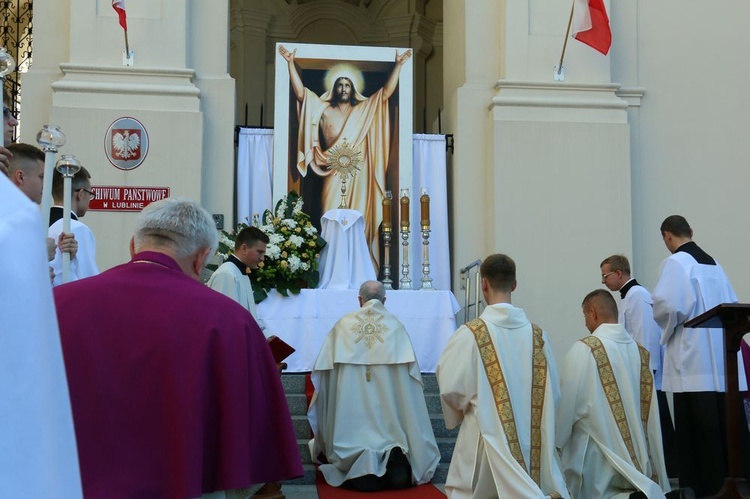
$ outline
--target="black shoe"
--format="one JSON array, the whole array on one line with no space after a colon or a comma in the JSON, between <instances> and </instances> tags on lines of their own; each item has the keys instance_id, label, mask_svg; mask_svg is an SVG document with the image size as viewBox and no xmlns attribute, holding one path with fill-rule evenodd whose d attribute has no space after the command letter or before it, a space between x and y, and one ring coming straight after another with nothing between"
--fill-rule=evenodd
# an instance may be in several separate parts
<instances>
[{"instance_id":1,"label":"black shoe","mask_svg":"<svg viewBox=\"0 0 750 499\"><path fill-rule=\"evenodd\" d=\"M412 477L412 471L408 460L403 453L402 449L398 447L394 447L391 452L386 468L385 478L387 478L389 489L403 489L413 486Z\"/></svg>"}]
</instances>

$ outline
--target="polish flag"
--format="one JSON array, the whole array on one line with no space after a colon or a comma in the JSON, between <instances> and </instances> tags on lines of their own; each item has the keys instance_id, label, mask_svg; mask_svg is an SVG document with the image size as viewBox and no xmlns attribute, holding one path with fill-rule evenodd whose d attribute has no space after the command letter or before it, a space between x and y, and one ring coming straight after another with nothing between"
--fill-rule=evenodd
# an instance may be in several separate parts
<instances>
[{"instance_id":1,"label":"polish flag","mask_svg":"<svg viewBox=\"0 0 750 499\"><path fill-rule=\"evenodd\" d=\"M608 17L603 0L574 0L574 4L572 26L573 37L579 41L588 45L605 55L608 53L611 45L611 32Z\"/></svg>"},{"instance_id":2,"label":"polish flag","mask_svg":"<svg viewBox=\"0 0 750 499\"><path fill-rule=\"evenodd\" d=\"M119 18L119 23L124 30L127 31L127 23L125 5L125 0L112 0L112 6L118 14Z\"/></svg>"}]
</instances>

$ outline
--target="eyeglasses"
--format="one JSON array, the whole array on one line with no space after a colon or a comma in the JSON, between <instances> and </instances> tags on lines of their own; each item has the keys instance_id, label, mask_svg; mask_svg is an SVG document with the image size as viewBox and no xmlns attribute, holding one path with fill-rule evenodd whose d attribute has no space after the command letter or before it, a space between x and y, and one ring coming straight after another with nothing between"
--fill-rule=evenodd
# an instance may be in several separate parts
<instances>
[{"instance_id":1,"label":"eyeglasses","mask_svg":"<svg viewBox=\"0 0 750 499\"><path fill-rule=\"evenodd\" d=\"M3 117L6 119L10 119L12 116L15 120L16 117L14 113L12 113L10 108L6 106L3 106Z\"/></svg>"},{"instance_id":2,"label":"eyeglasses","mask_svg":"<svg viewBox=\"0 0 750 499\"><path fill-rule=\"evenodd\" d=\"M81 190L85 192L89 195L92 200L96 198L96 193L93 191L83 188L79 189L77 189L77 191L81 191Z\"/></svg>"},{"instance_id":3,"label":"eyeglasses","mask_svg":"<svg viewBox=\"0 0 750 499\"><path fill-rule=\"evenodd\" d=\"M606 278L612 274L616 273L616 271L612 271L605 274L602 274L602 282L606 281Z\"/></svg>"}]
</instances>

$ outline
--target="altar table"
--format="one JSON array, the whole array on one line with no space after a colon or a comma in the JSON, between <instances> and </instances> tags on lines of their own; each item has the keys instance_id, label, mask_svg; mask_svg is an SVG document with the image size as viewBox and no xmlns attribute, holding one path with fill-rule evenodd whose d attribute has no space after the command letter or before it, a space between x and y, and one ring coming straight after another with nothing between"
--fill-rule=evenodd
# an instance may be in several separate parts
<instances>
[{"instance_id":1,"label":"altar table","mask_svg":"<svg viewBox=\"0 0 750 499\"><path fill-rule=\"evenodd\" d=\"M273 290L264 301L257 305L258 314L265 324L267 335L274 334L289 344L297 350L285 360L288 366L285 372L308 372L312 370L319 351L329 331L342 316L359 308L356 290L302 289L299 295L282 296ZM393 290L387 292L385 305L404 325L411 338L421 372L430 373L434 372L443 349L456 327L456 314L461 308L452 292L445 290Z\"/></svg>"}]
</instances>

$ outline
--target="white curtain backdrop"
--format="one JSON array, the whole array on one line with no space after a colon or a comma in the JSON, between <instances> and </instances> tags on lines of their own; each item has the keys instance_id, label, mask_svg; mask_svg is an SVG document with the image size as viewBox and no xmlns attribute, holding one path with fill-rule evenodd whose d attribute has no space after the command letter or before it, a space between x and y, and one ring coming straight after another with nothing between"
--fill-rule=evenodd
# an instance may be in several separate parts
<instances>
[{"instance_id":1,"label":"white curtain backdrop","mask_svg":"<svg viewBox=\"0 0 750 499\"><path fill-rule=\"evenodd\" d=\"M413 233L411 241L410 255L411 276L414 290L420 288L422 279L423 249L421 229L421 209L420 200L422 189L426 187L430 200L430 212L431 230L429 238L429 250L430 276L433 280L432 285L435 289L450 290L450 270L448 228L446 153L445 135L423 134L413 134L413 190L411 194L411 226Z\"/></svg>"},{"instance_id":2,"label":"white curtain backdrop","mask_svg":"<svg viewBox=\"0 0 750 499\"><path fill-rule=\"evenodd\" d=\"M272 188L273 168L273 129L241 128L239 134L237 160L237 219L235 223L243 222L251 224L253 220L252 216L256 213L261 217L265 210L273 208Z\"/></svg>"},{"instance_id":3,"label":"white curtain backdrop","mask_svg":"<svg viewBox=\"0 0 750 499\"><path fill-rule=\"evenodd\" d=\"M413 134L413 174L411 194L411 224L412 232L409 260L413 289L420 289L422 276L423 250L420 222L420 198L422 189L426 188L430 198L430 210L431 230L429 242L430 275L434 289L450 290L450 271L448 231L447 186L445 135ZM265 209L271 209L273 201L272 191L273 167L272 160L273 130L263 129L241 128L238 145L238 169L237 182L238 222L252 219L252 213L262 214ZM400 261L391 264L391 277L395 282L401 279ZM393 244L400 245L401 241L397 222L394 226ZM394 191L394 208L398 214L398 193Z\"/></svg>"}]
</instances>

